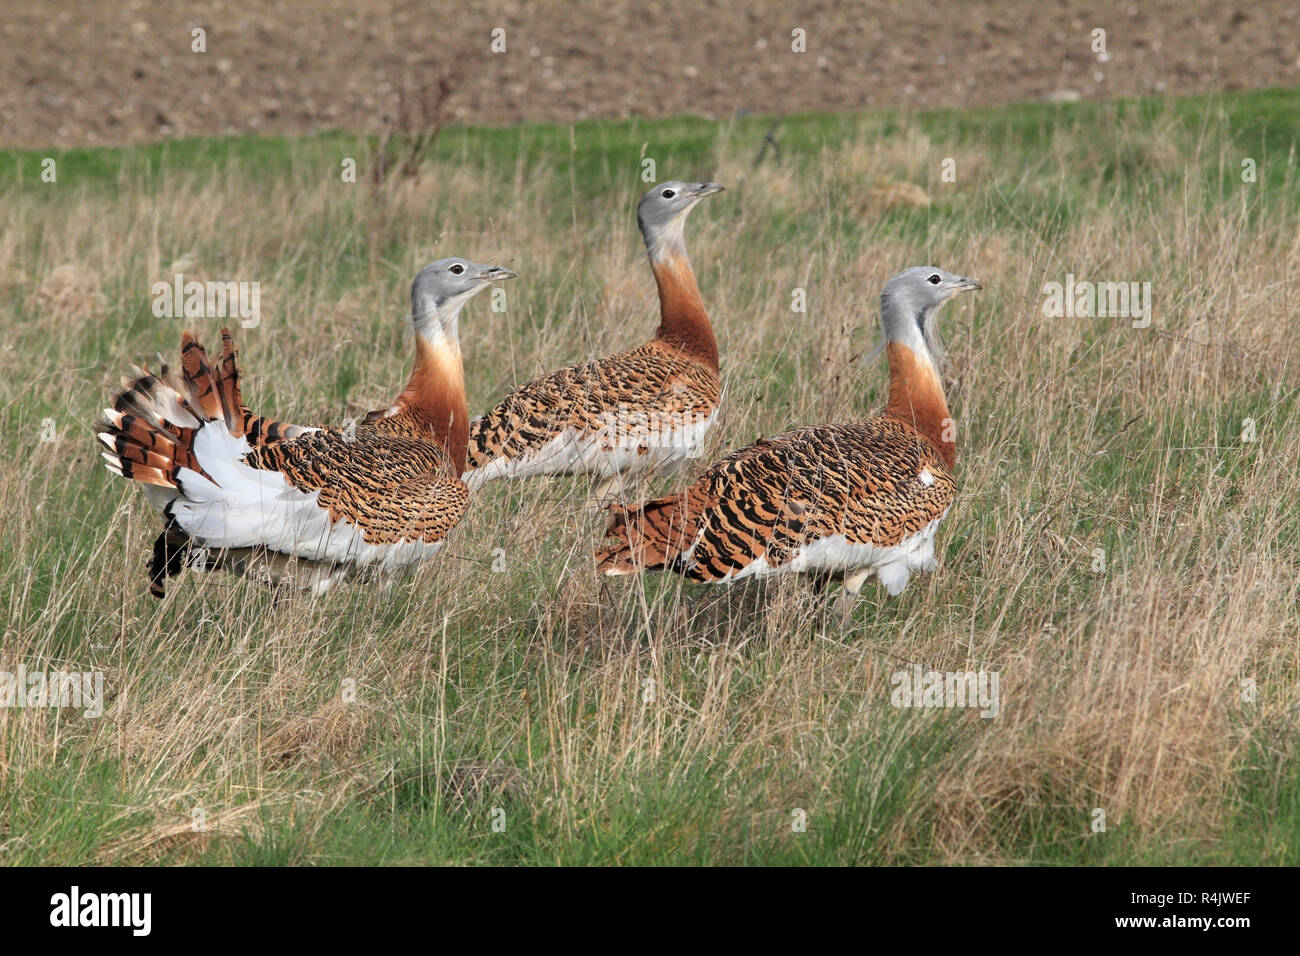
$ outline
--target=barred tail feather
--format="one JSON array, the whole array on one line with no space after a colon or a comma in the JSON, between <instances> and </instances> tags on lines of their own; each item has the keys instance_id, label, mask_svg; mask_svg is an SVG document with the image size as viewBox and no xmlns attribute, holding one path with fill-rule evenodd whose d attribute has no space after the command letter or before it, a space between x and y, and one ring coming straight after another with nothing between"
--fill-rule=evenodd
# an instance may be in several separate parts
<instances>
[{"instance_id":1,"label":"barred tail feather","mask_svg":"<svg viewBox=\"0 0 1300 956\"><path fill-rule=\"evenodd\" d=\"M255 414L243 404L240 385L237 355L229 329L224 327L221 334L223 350L217 378L217 384L222 407L226 414L226 426L234 437L247 437L251 448L296 438L313 431L313 428L280 421Z\"/></svg>"},{"instance_id":2,"label":"barred tail feather","mask_svg":"<svg viewBox=\"0 0 1300 956\"><path fill-rule=\"evenodd\" d=\"M225 416L214 390L215 381L197 342L187 330L182 339L186 362L183 377L176 379L165 366L161 375L155 375L145 368L132 368L132 376L123 379L123 390L115 398L112 407L105 409L97 437L107 450L104 456L110 470L127 478L151 485L179 490L179 472L182 467L204 475L193 449L194 438L205 421Z\"/></svg>"},{"instance_id":3,"label":"barred tail feather","mask_svg":"<svg viewBox=\"0 0 1300 956\"><path fill-rule=\"evenodd\" d=\"M208 421L220 419L225 420L228 428L232 426L221 403L217 388L217 381L208 363L205 349L187 329L182 335L182 372L189 402L203 413L203 418Z\"/></svg>"},{"instance_id":4,"label":"barred tail feather","mask_svg":"<svg viewBox=\"0 0 1300 956\"><path fill-rule=\"evenodd\" d=\"M170 518L170 507L177 499L190 495L205 499L218 483L200 461L201 456L212 466L222 464L223 452L238 457L251 413L242 404L235 353L228 330L222 330L223 350L221 362L212 367L202 346L188 330L182 334L182 365L178 376L164 362L158 375L145 368L133 367L111 407L104 409L96 438L107 450L102 454L110 471L144 485L148 501L165 515L166 527L155 543L149 564L150 592L161 598L165 579L181 572L190 539ZM211 456L215 430L228 435L215 441L217 445L230 445Z\"/></svg>"},{"instance_id":5,"label":"barred tail feather","mask_svg":"<svg viewBox=\"0 0 1300 956\"><path fill-rule=\"evenodd\" d=\"M689 491L631 506L610 505L611 518L605 537L619 540L596 552L597 570L606 575L623 575L675 567L687 559L698 536L699 502L693 501Z\"/></svg>"},{"instance_id":6,"label":"barred tail feather","mask_svg":"<svg viewBox=\"0 0 1300 956\"><path fill-rule=\"evenodd\" d=\"M217 386L220 403L225 414L226 426L233 436L242 438L246 433L245 424L250 416L242 401L237 360L237 355L229 329L224 327L221 332L222 344L222 357L218 367Z\"/></svg>"}]
</instances>

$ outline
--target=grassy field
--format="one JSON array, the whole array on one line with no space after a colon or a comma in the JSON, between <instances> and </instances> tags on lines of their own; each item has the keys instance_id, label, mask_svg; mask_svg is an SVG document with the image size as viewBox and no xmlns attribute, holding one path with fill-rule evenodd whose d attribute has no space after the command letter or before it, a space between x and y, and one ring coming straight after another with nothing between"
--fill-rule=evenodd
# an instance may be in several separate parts
<instances>
[{"instance_id":1,"label":"grassy field","mask_svg":"<svg viewBox=\"0 0 1300 956\"><path fill-rule=\"evenodd\" d=\"M295 140L242 138L56 154L57 183L41 182L41 153L0 153L0 601L0 669L102 671L107 702L99 720L61 709L0 709L0 862L273 864L1300 863L1300 497L1297 371L1300 367L1300 183L1295 158L1300 89L1207 98L782 119L779 152L756 161L769 119L659 121L445 131L419 177L374 190L365 182L367 143L342 134ZM298 422L333 422L386 403L405 382L409 359L408 282L424 262L452 253L517 269L504 313L475 300L460 321L472 412L539 371L644 341L657 324L655 293L633 219L641 157L654 158L660 179L713 177L730 187L692 214L687 240L719 337L727 396L707 457L793 425L868 415L884 404L885 364L861 358L877 342L878 290L892 273L927 262L982 279L987 291L954 301L942 315L959 437L959 500L938 534L941 569L891 601L872 583L854 603L790 579L717 590L665 577L604 583L590 565L602 524L573 480L488 486L442 556L388 587L350 586L315 601L215 575L185 574L161 603L147 596L143 559L159 524L137 490L101 468L91 424L127 363L175 352L184 325L212 340L222 321L154 318L149 286L173 274L261 282L261 325L237 331L250 406ZM999 673L1001 713L891 707L890 674L909 666ZM1153 320L1045 318L1041 286L1069 275L1095 281L1151 281ZM359 184L340 180L345 156L363 163ZM808 312L791 312L794 288L807 290Z\"/></svg>"}]
</instances>

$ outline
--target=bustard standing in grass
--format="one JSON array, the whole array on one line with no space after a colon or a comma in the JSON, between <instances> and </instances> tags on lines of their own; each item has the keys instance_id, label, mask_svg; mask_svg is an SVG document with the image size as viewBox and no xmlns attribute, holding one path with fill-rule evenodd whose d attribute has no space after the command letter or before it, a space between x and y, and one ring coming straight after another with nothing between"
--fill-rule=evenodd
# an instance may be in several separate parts
<instances>
[{"instance_id":1,"label":"bustard standing in grass","mask_svg":"<svg viewBox=\"0 0 1300 956\"><path fill-rule=\"evenodd\" d=\"M904 590L911 572L934 570L934 531L954 501L956 444L941 379L942 350L936 326L939 305L958 293L982 288L977 281L930 267L909 268L888 282L880 299L890 376L888 401L881 415L847 424L806 426L750 445L714 464L685 492L631 507L612 505L608 535L617 541L597 553L597 567L609 576L668 569L696 581L725 582L781 572L807 572L821 579L842 579L847 590L855 594L873 573L893 596Z\"/></svg>"},{"instance_id":2,"label":"bustard standing in grass","mask_svg":"<svg viewBox=\"0 0 1300 956\"><path fill-rule=\"evenodd\" d=\"M165 529L154 544L150 570L150 592L161 598L166 580L189 565L211 570L219 568L320 591L359 570L393 571L437 552L466 509L469 492L458 476L465 470L468 422L457 318L466 301L492 283L515 275L508 270L448 257L420 270L411 288L415 359L409 383L388 409L351 428L314 428L284 424L253 416L242 403L236 354L228 330L222 331L223 356L214 369L203 348L188 330L182 335L182 367L178 376L164 365L158 377L137 367L105 415L98 438L109 450L104 456L111 471L141 483L148 501L163 514Z\"/></svg>"},{"instance_id":3,"label":"bustard standing in grass","mask_svg":"<svg viewBox=\"0 0 1300 956\"><path fill-rule=\"evenodd\" d=\"M595 493L600 498L625 475L646 472L693 457L715 417L720 394L718 352L715 338L684 244L684 223L699 200L724 189L720 184L672 182L657 185L646 193L637 207L638 221L659 291L661 323L653 339L636 349L597 360L562 368L518 387L486 414L471 422L468 472L462 476L471 488L496 478L593 473L602 480Z\"/></svg>"}]
</instances>

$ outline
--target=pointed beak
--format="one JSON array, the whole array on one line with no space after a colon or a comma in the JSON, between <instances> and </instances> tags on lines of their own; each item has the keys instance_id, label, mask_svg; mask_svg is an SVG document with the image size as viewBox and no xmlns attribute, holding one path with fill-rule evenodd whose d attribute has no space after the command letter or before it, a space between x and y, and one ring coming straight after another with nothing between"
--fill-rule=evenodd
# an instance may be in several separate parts
<instances>
[{"instance_id":1,"label":"pointed beak","mask_svg":"<svg viewBox=\"0 0 1300 956\"><path fill-rule=\"evenodd\" d=\"M490 266L483 269L476 278L481 282L488 283L517 277L517 273L499 266Z\"/></svg>"},{"instance_id":2,"label":"pointed beak","mask_svg":"<svg viewBox=\"0 0 1300 956\"><path fill-rule=\"evenodd\" d=\"M967 277L961 277L956 285L957 291L980 291L984 288L978 280Z\"/></svg>"},{"instance_id":3,"label":"pointed beak","mask_svg":"<svg viewBox=\"0 0 1300 956\"><path fill-rule=\"evenodd\" d=\"M696 184L691 193L697 198L702 198L725 190L726 187L716 182L706 182Z\"/></svg>"}]
</instances>

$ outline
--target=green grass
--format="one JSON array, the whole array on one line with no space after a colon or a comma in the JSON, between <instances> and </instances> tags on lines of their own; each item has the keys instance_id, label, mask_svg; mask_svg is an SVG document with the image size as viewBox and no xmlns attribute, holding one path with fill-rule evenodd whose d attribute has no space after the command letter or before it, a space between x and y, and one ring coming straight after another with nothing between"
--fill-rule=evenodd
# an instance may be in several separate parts
<instances>
[{"instance_id":1,"label":"green grass","mask_svg":"<svg viewBox=\"0 0 1300 956\"><path fill-rule=\"evenodd\" d=\"M1098 134L1091 148L1104 156L1097 165L1079 165L1073 185L1149 188L1153 167L1146 143L1124 138L1124 130L1167 127L1186 131L1194 141L1211 137L1263 166L1283 172L1296 140L1295 115L1300 99L1297 89L1283 88L1240 94L1053 104L1029 103L1009 107L854 114L804 114L781 117L744 116L720 123L697 118L585 121L570 125L522 124L507 128L448 127L431 152L430 161L489 169L544 167L557 198L566 199L571 190L583 199L599 200L607 192L624 187L644 156L651 156L661 170L710 169L721 151L757 158L765 135L772 130L780 143L781 156L769 152L767 162L801 163L825 150L839 148L861 136L887 140L905 129L920 129L959 156L963 147L973 146L1001 158L1016 157L1031 171L1051 138L1069 129ZM55 158L61 183L96 189L124 186L149 190L182 171L205 177L277 177L307 174L337 178L342 157L364 158L375 140L340 131L295 138L252 135L176 140L135 147L52 150L0 150L0 169L7 169L11 188L37 195L48 185L41 181L42 159ZM1067 205L1024 206L1028 221L1049 221L1068 212ZM1211 169L1224 189L1240 183L1240 165ZM772 224L776 237L783 231L780 222Z\"/></svg>"}]
</instances>

